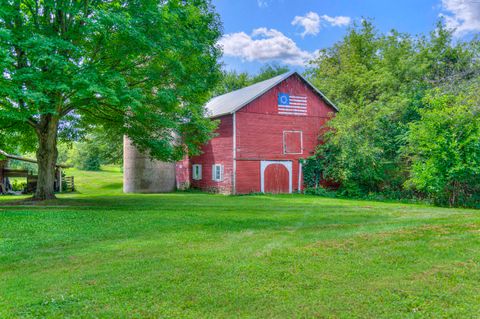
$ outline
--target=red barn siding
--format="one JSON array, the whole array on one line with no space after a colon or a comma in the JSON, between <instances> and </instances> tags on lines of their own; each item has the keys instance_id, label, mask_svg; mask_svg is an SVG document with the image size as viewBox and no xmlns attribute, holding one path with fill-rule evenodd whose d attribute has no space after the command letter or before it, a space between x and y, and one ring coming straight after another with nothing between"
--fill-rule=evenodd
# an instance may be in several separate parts
<instances>
[{"instance_id":1,"label":"red barn siding","mask_svg":"<svg viewBox=\"0 0 480 319\"><path fill-rule=\"evenodd\" d=\"M237 161L236 164L237 177L236 178L236 192L240 194L244 194L260 192L260 161Z\"/></svg>"},{"instance_id":2,"label":"red barn siding","mask_svg":"<svg viewBox=\"0 0 480 319\"><path fill-rule=\"evenodd\" d=\"M299 154L303 152L303 132L301 131L284 131L283 140L284 146L283 144L284 152L284 153L289 154Z\"/></svg>"},{"instance_id":3,"label":"red barn siding","mask_svg":"<svg viewBox=\"0 0 480 319\"><path fill-rule=\"evenodd\" d=\"M222 116L218 118L221 122L217 132L218 136L214 137L203 149L204 154L192 158L190 162L190 171L192 164L202 164L202 181L192 180L192 186L207 190L215 190L220 192L229 193L235 189L236 193L261 192L261 161L268 160L292 161L292 191L298 191L299 179L299 159L308 157L314 154L315 148L319 142L318 138L322 131L322 127L331 116L335 110L330 106L307 84L298 75L293 75L242 108L235 113L235 130L233 128L233 115ZM278 115L277 105L278 93L307 96L308 103L307 115ZM284 154L284 131L302 131L302 147L301 154ZM224 164L224 179L221 183L212 180L212 164ZM235 158L236 174L234 179L233 137L234 131L236 138L236 154ZM294 149L298 148L298 140L293 136L291 141Z\"/></svg>"},{"instance_id":4,"label":"red barn siding","mask_svg":"<svg viewBox=\"0 0 480 319\"><path fill-rule=\"evenodd\" d=\"M271 115L239 112L236 114L237 130L237 159L291 159L304 158L313 154L318 143L318 138L321 131L321 126L325 124L326 119L322 118L303 117L297 116ZM302 154L283 154L283 131L302 131L303 141L303 150Z\"/></svg>"},{"instance_id":5,"label":"red barn siding","mask_svg":"<svg viewBox=\"0 0 480 319\"><path fill-rule=\"evenodd\" d=\"M325 117L329 113L334 112L334 109L325 103L319 96L310 86L297 76L293 75L274 87L257 99L256 99L238 111L239 112L243 112L267 114L278 115L277 107L278 97L278 93L288 93L291 95L302 95L307 96L308 104L307 116ZM314 107L311 107L312 103L314 103ZM290 117L299 117L297 116L287 116Z\"/></svg>"},{"instance_id":6,"label":"red barn siding","mask_svg":"<svg viewBox=\"0 0 480 319\"><path fill-rule=\"evenodd\" d=\"M313 155L319 142L318 138L325 123L332 115L334 109L325 103L313 89L297 76L292 76L267 92L241 109L236 113L237 165L237 193L245 193L251 190L260 191L259 174L253 177L251 172L247 172L238 166L243 160L257 161L266 160L292 160L292 188L294 192L298 191L299 165L299 159ZM307 116L293 115L279 115L277 109L278 93L288 93L292 95L306 95L308 100ZM303 147L301 154L284 154L284 131L302 131Z\"/></svg>"},{"instance_id":7,"label":"red barn siding","mask_svg":"<svg viewBox=\"0 0 480 319\"><path fill-rule=\"evenodd\" d=\"M203 154L191 158L190 163L190 174L193 164L202 164L202 180L192 180L192 187L199 188L205 190L223 193L232 193L233 162L233 122L232 115L227 115L219 118L220 122L216 132L217 136L210 140L202 149ZM224 177L222 182L212 181L212 165L219 164L224 165Z\"/></svg>"}]
</instances>

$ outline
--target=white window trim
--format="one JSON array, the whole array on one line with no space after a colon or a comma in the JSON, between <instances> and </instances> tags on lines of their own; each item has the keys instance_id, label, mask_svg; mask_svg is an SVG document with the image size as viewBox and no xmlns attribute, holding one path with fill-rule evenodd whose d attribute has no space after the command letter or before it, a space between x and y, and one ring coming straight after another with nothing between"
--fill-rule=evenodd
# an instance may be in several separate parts
<instances>
[{"instance_id":1,"label":"white window trim","mask_svg":"<svg viewBox=\"0 0 480 319\"><path fill-rule=\"evenodd\" d=\"M224 173L224 166L221 164L213 164L212 167L212 180L218 182L219 182L223 181ZM220 175L218 179L216 175L217 169L218 167L220 170Z\"/></svg>"},{"instance_id":2,"label":"white window trim","mask_svg":"<svg viewBox=\"0 0 480 319\"><path fill-rule=\"evenodd\" d=\"M200 164L193 164L192 167L192 179L195 180L201 180L202 178L202 165ZM198 175L196 173L196 168L199 168Z\"/></svg>"},{"instance_id":3,"label":"white window trim","mask_svg":"<svg viewBox=\"0 0 480 319\"><path fill-rule=\"evenodd\" d=\"M297 130L291 130L289 131L283 131L283 154L286 155L294 155L303 154L303 149L304 151L303 144L303 131ZM298 153L294 153L286 152L286 133L300 133L300 152Z\"/></svg>"}]
</instances>

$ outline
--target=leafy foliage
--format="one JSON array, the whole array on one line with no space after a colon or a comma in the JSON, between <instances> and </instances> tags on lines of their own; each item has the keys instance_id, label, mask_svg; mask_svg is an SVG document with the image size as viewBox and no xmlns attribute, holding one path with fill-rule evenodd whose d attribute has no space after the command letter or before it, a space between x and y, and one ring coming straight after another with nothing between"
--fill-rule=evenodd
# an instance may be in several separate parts
<instances>
[{"instance_id":1,"label":"leafy foliage","mask_svg":"<svg viewBox=\"0 0 480 319\"><path fill-rule=\"evenodd\" d=\"M323 162L323 158L316 156L311 156L302 162L302 169L304 184L307 188L316 188L320 186L320 182L322 181L324 168Z\"/></svg>"},{"instance_id":2,"label":"leafy foliage","mask_svg":"<svg viewBox=\"0 0 480 319\"><path fill-rule=\"evenodd\" d=\"M83 170L99 171L102 165L117 165L122 163L123 151L123 136L110 136L101 128L94 128L86 136L79 141L71 143L63 143L59 144L59 154L58 161L61 163L70 165Z\"/></svg>"},{"instance_id":3,"label":"leafy foliage","mask_svg":"<svg viewBox=\"0 0 480 319\"><path fill-rule=\"evenodd\" d=\"M231 92L242 88L271 78L278 75L285 73L289 71L288 67L275 64L265 64L260 70L257 74L253 76L245 72L238 73L235 71L223 71L221 79L215 89L212 95L216 96Z\"/></svg>"},{"instance_id":4,"label":"leafy foliage","mask_svg":"<svg viewBox=\"0 0 480 319\"><path fill-rule=\"evenodd\" d=\"M19 142L28 145L34 132L37 139L32 145L36 145L39 164L39 185L51 182L53 164L57 157L56 142L58 138L70 140L85 133L89 125L103 125L111 136L127 134L139 148L160 159L173 160L183 157L186 152L197 155L200 146L210 138L216 124L205 118L202 106L219 78L219 66L217 62L221 50L215 45L222 32L219 19L208 0L134 1L77 1L69 2L53 0L0 0L0 66L3 72L0 82L0 137L20 135ZM40 197L50 197L54 194L37 194ZM8 140L3 139L0 143L5 144Z\"/></svg>"},{"instance_id":5,"label":"leafy foliage","mask_svg":"<svg viewBox=\"0 0 480 319\"><path fill-rule=\"evenodd\" d=\"M413 37L393 31L385 35L378 32L370 21L366 20L359 26L354 26L342 40L329 49L323 50L318 59L313 61L307 73L313 83L340 107L340 112L328 124L330 129L316 153L325 163L322 174L327 178L332 179L341 183L340 193L349 196L366 196L371 193L395 194L396 198L399 192L405 197L424 196L429 186L411 182L417 187L405 187L405 183L416 168L404 152L408 141L421 142L410 135L414 129L418 134L428 135L420 132L421 124L412 125L419 121L428 120L428 111L423 111L434 101L424 97L431 96L431 90L438 88L445 90L453 83L457 84L479 76L479 42L475 39L469 43L453 42L451 31L446 30L441 22L428 37ZM458 131L466 130L463 120L459 120L456 125L461 125ZM432 146L435 141L426 139L424 147ZM453 113L449 116L462 117L461 113ZM467 138L466 134L459 135L460 139ZM415 148L408 148L410 152L415 152ZM469 92L475 92L472 87Z\"/></svg>"},{"instance_id":6,"label":"leafy foliage","mask_svg":"<svg viewBox=\"0 0 480 319\"><path fill-rule=\"evenodd\" d=\"M100 171L101 164L100 149L97 144L93 143L83 143L78 145L78 147L75 159L75 166L81 170L96 171Z\"/></svg>"},{"instance_id":7,"label":"leafy foliage","mask_svg":"<svg viewBox=\"0 0 480 319\"><path fill-rule=\"evenodd\" d=\"M407 186L414 187L432 196L437 203L453 205L465 204L480 207L480 111L478 101L474 101L477 95L469 97L464 95L443 94L437 91L425 98L426 107L420 111L421 119L410 124L410 129L405 153L410 154L411 168L411 175L407 182ZM472 92L478 92L478 87Z\"/></svg>"}]
</instances>

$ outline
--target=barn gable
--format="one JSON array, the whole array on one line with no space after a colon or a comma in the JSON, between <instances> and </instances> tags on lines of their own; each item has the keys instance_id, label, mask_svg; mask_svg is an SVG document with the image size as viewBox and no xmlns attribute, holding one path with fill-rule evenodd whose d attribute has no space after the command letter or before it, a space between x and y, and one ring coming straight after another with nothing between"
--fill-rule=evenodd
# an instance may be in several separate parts
<instances>
[{"instance_id":1,"label":"barn gable","mask_svg":"<svg viewBox=\"0 0 480 319\"><path fill-rule=\"evenodd\" d=\"M232 114L260 97L282 82L294 75L298 76L304 83L308 86L328 105L338 112L338 109L322 92L315 87L306 79L297 72L293 71L282 74L272 78L235 91L212 98L206 105L207 113L209 117L213 118L228 114Z\"/></svg>"},{"instance_id":2,"label":"barn gable","mask_svg":"<svg viewBox=\"0 0 480 319\"><path fill-rule=\"evenodd\" d=\"M206 106L209 116L220 122L215 137L202 147L202 154L191 158L188 165L191 173L191 186L224 193L283 192L291 193L301 191L303 186L302 159L312 155L318 143L318 137L324 132L325 124L337 110L336 106L297 72L289 72L242 89L213 98Z\"/></svg>"}]
</instances>

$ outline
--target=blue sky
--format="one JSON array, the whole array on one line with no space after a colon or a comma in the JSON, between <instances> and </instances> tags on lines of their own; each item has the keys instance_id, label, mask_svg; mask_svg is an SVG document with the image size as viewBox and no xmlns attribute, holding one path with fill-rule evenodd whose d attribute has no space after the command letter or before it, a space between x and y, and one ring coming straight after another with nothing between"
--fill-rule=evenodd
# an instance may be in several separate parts
<instances>
[{"instance_id":1,"label":"blue sky","mask_svg":"<svg viewBox=\"0 0 480 319\"><path fill-rule=\"evenodd\" d=\"M223 22L224 35L220 42L225 51L223 60L226 68L254 73L264 64L275 62L286 64L293 69L302 71L306 61L315 55L316 50L328 47L342 38L351 24L364 18L371 18L378 29L384 33L392 29L413 34L427 33L433 29L437 20L443 16L448 27L455 28L457 38L469 37L480 32L480 0L328 0L212 0Z\"/></svg>"}]
</instances>

